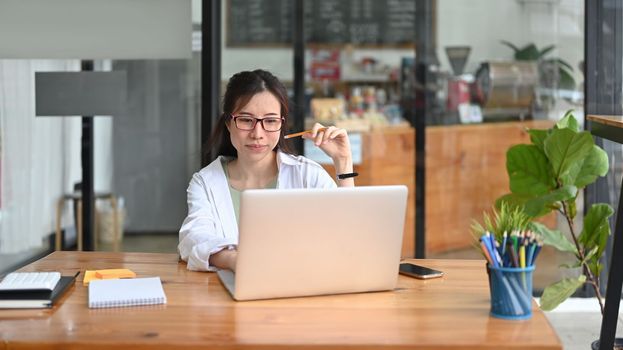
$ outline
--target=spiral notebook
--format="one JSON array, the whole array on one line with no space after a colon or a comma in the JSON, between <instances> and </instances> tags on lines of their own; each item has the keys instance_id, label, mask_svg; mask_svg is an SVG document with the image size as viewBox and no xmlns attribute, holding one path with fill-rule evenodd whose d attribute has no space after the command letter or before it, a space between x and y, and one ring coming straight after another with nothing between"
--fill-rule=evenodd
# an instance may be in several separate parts
<instances>
[{"instance_id":1,"label":"spiral notebook","mask_svg":"<svg viewBox=\"0 0 623 350\"><path fill-rule=\"evenodd\" d=\"M152 277L148 278L121 279L103 280L94 280L89 283L89 297L88 304L89 308L127 307L132 306L162 304L166 304L166 297L159 277Z\"/></svg>"}]
</instances>

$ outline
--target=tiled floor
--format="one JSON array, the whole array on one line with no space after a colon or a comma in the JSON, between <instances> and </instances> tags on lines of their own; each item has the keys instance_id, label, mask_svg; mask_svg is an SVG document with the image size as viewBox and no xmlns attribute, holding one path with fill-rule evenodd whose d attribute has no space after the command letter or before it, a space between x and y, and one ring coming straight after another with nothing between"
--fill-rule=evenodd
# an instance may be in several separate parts
<instances>
[{"instance_id":1,"label":"tiled floor","mask_svg":"<svg viewBox=\"0 0 623 350\"><path fill-rule=\"evenodd\" d=\"M570 298L555 310L550 312L546 312L547 317L559 336L564 346L564 350L583 350L590 349L590 343L599 338L602 320L598 305L596 300L591 298ZM623 334L623 319L620 311L617 326L617 334L620 338Z\"/></svg>"}]
</instances>

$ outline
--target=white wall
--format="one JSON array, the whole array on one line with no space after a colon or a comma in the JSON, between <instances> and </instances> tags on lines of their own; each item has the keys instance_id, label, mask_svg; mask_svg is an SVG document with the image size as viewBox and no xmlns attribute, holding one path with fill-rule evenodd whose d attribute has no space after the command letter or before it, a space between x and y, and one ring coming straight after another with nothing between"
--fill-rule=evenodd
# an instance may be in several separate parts
<instances>
[{"instance_id":1,"label":"white wall","mask_svg":"<svg viewBox=\"0 0 623 350\"><path fill-rule=\"evenodd\" d=\"M42 246L42 239L55 230L56 222L56 202L65 194L72 192L75 183L81 181L81 138L82 126L80 117L35 117L34 74L40 71L74 71L79 69L79 60L0 60L0 190L0 253L17 252ZM96 191L110 191L112 172L111 137L112 117L96 117L94 124L94 186ZM62 221L63 227L74 226L71 203L66 201ZM106 64L99 62L98 69L107 69Z\"/></svg>"},{"instance_id":2,"label":"white wall","mask_svg":"<svg viewBox=\"0 0 623 350\"><path fill-rule=\"evenodd\" d=\"M74 118L44 117L35 117L34 94L34 75L36 71L55 71L76 70L79 65L77 61L47 60L0 60L0 127L1 195L2 205L0 209L0 253L19 252L42 246L42 239L55 229L56 200L69 191L80 169L79 156L75 157L76 151L75 141L79 139L80 121ZM65 215L66 221L70 215Z\"/></svg>"},{"instance_id":3,"label":"white wall","mask_svg":"<svg viewBox=\"0 0 623 350\"><path fill-rule=\"evenodd\" d=\"M512 50L500 44L500 40L506 40L520 45L523 41L520 23L522 22L520 7L516 1L510 0L493 1L489 0L472 0L468 1L452 0L438 0L437 19L438 57L444 70L451 70L444 47L449 46L467 45L472 47L465 69L465 73L475 72L481 61L508 59L512 57Z\"/></svg>"},{"instance_id":4,"label":"white wall","mask_svg":"<svg viewBox=\"0 0 623 350\"><path fill-rule=\"evenodd\" d=\"M583 58L584 19L583 0L541 1L495 0L438 0L437 28L438 32L438 56L444 70L450 70L444 47L452 45L471 45L472 49L464 72L474 73L481 62L489 60L502 60L511 59L513 54L511 49L499 42L505 40L521 47L533 42L540 49L553 44L557 47L549 56L559 56L571 64L575 71L576 81L582 76L576 67Z\"/></svg>"}]
</instances>

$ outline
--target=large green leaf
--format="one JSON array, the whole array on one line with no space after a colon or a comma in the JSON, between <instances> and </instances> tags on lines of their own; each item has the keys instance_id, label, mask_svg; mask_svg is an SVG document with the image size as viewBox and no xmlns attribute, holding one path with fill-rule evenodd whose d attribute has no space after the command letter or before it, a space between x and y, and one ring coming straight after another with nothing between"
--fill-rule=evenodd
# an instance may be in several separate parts
<instances>
[{"instance_id":1,"label":"large green leaf","mask_svg":"<svg viewBox=\"0 0 623 350\"><path fill-rule=\"evenodd\" d=\"M535 198L537 196L530 195L510 193L502 196L496 199L495 206L499 210L501 207L502 203L506 203L512 208L519 207L525 212L525 204L530 200ZM549 214L553 210L554 206L550 207L544 207L543 210L535 215L530 215L527 213L525 214L532 218L537 218Z\"/></svg>"},{"instance_id":2,"label":"large green leaf","mask_svg":"<svg viewBox=\"0 0 623 350\"><path fill-rule=\"evenodd\" d=\"M580 128L578 123L573 114L573 110L568 110L563 117L557 122L555 128L560 129L568 128L576 132L580 132Z\"/></svg>"},{"instance_id":3,"label":"large green leaf","mask_svg":"<svg viewBox=\"0 0 623 350\"><path fill-rule=\"evenodd\" d=\"M538 147L540 151L544 153L544 142L548 135L548 130L544 129L528 129L527 131L530 136L531 141L534 145Z\"/></svg>"},{"instance_id":4,"label":"large green leaf","mask_svg":"<svg viewBox=\"0 0 623 350\"><path fill-rule=\"evenodd\" d=\"M548 311L552 310L569 297L585 282L587 276L581 275L577 278L566 278L545 288L540 301L540 306L542 310Z\"/></svg>"},{"instance_id":5,"label":"large green leaf","mask_svg":"<svg viewBox=\"0 0 623 350\"><path fill-rule=\"evenodd\" d=\"M601 256L606 246L608 236L610 235L610 227L608 219L614 212L613 208L610 205L602 203L592 204L584 219L584 223L583 228L578 238L579 242L584 246L585 250L590 251L595 245L599 247L594 260L598 260Z\"/></svg>"},{"instance_id":6,"label":"large green leaf","mask_svg":"<svg viewBox=\"0 0 623 350\"><path fill-rule=\"evenodd\" d=\"M525 204L525 211L527 215L534 217L539 213L543 211L545 208L549 207L555 203L561 201L565 201L576 197L577 193L577 187L569 185L565 185L544 195L539 196L529 200Z\"/></svg>"},{"instance_id":7,"label":"large green leaf","mask_svg":"<svg viewBox=\"0 0 623 350\"><path fill-rule=\"evenodd\" d=\"M530 225L531 230L535 231L543 240L543 244L551 246L560 251L574 253L572 254L577 254L577 250L575 245L571 241L565 237L563 233L557 230L551 230L544 225L540 223L536 222L532 222Z\"/></svg>"},{"instance_id":8,"label":"large green leaf","mask_svg":"<svg viewBox=\"0 0 623 350\"><path fill-rule=\"evenodd\" d=\"M523 210L525 203L530 199L535 197L532 195L518 194L512 193L508 193L496 199L494 207L499 211L505 203L508 207L513 208L520 208Z\"/></svg>"},{"instance_id":9,"label":"large green leaf","mask_svg":"<svg viewBox=\"0 0 623 350\"><path fill-rule=\"evenodd\" d=\"M553 170L553 175L562 182L563 185L570 185L575 183L575 176L576 176L582 163L593 147L594 142L590 133L585 131L577 133L567 127L562 129L553 129L549 137L545 140L544 147L545 154L551 163Z\"/></svg>"},{"instance_id":10,"label":"large green leaf","mask_svg":"<svg viewBox=\"0 0 623 350\"><path fill-rule=\"evenodd\" d=\"M545 154L539 150L537 146L521 144L511 147L507 152L507 160L506 164L510 182L510 188L513 193L523 194L538 195L545 194L555 187L555 183Z\"/></svg>"},{"instance_id":11,"label":"large green leaf","mask_svg":"<svg viewBox=\"0 0 623 350\"><path fill-rule=\"evenodd\" d=\"M573 115L573 109L569 109L565 114L556 124L553 128L560 129L568 129L572 130L576 132L580 132L580 126L577 121ZM575 183L569 179L576 179L580 172L583 162L576 162L576 163L571 164L565 178L569 180L563 181L563 183L567 184L571 184Z\"/></svg>"},{"instance_id":12,"label":"large green leaf","mask_svg":"<svg viewBox=\"0 0 623 350\"><path fill-rule=\"evenodd\" d=\"M579 188L583 188L587 185L592 183L600 176L604 176L607 174L609 167L609 162L607 153L602 149L594 144L588 155L585 159L576 176L574 185Z\"/></svg>"},{"instance_id":13,"label":"large green leaf","mask_svg":"<svg viewBox=\"0 0 623 350\"><path fill-rule=\"evenodd\" d=\"M502 206L503 202L507 203L511 208L519 207L523 208L526 202L534 197L534 195L529 195L510 193L502 196L496 199L495 206L499 210Z\"/></svg>"},{"instance_id":14,"label":"large green leaf","mask_svg":"<svg viewBox=\"0 0 623 350\"><path fill-rule=\"evenodd\" d=\"M587 160L586 156L585 158L574 163L570 165L566 174L562 177L561 182L564 184L574 184L577 180L577 178L580 173L582 169L583 163Z\"/></svg>"}]
</instances>

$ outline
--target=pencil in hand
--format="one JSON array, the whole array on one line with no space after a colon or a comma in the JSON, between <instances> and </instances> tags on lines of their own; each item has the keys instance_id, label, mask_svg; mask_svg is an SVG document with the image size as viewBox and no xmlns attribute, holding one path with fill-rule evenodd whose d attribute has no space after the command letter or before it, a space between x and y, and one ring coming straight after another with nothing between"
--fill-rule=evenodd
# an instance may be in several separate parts
<instances>
[{"instance_id":1,"label":"pencil in hand","mask_svg":"<svg viewBox=\"0 0 623 350\"><path fill-rule=\"evenodd\" d=\"M284 136L284 139L288 139L301 136L307 133L311 133L313 131L311 130L307 130L299 132L290 134ZM319 131L317 132L324 131L328 128L324 127L317 130Z\"/></svg>"}]
</instances>

